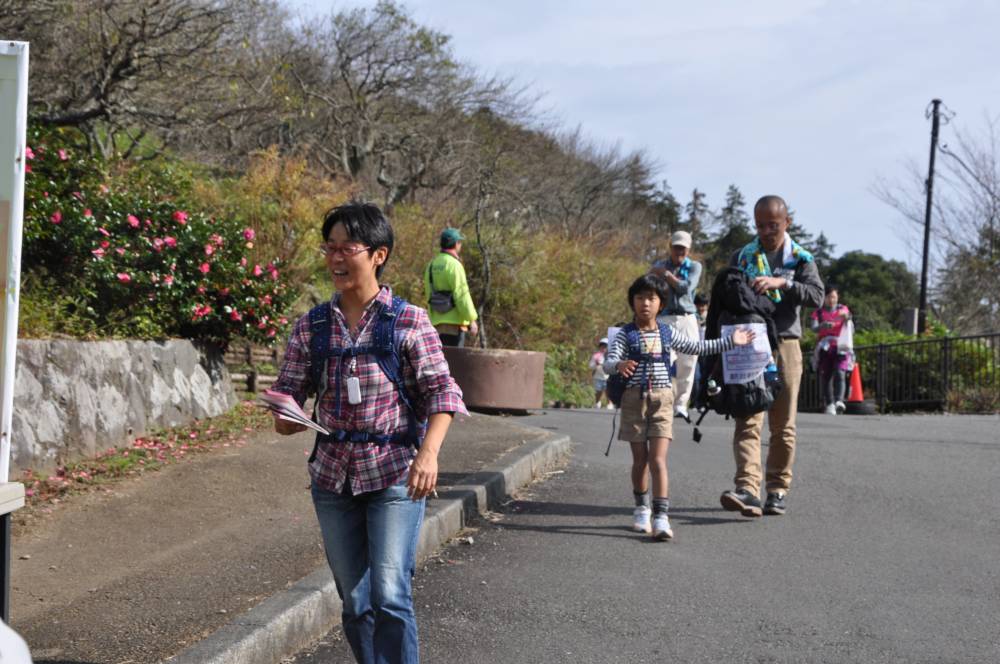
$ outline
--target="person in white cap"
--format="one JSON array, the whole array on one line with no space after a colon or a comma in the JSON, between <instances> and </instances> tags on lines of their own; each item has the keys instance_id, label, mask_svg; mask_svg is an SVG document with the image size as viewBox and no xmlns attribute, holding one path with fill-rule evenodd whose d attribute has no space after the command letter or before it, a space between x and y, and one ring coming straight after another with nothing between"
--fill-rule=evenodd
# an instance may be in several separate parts
<instances>
[{"instance_id":1,"label":"person in white cap","mask_svg":"<svg viewBox=\"0 0 1000 664\"><path fill-rule=\"evenodd\" d=\"M653 263L651 271L663 277L671 288L666 304L658 317L658 321L672 325L688 337L694 339L699 339L699 328L696 307L693 300L702 272L702 264L690 258L692 236L687 231L676 231L671 238L671 248L669 258L660 259ZM676 357L676 375L673 382L674 398L674 415L690 422L688 407L694 384L694 378L697 356L678 353Z\"/></svg>"},{"instance_id":2,"label":"person in white cap","mask_svg":"<svg viewBox=\"0 0 1000 664\"><path fill-rule=\"evenodd\" d=\"M591 356L588 366L592 370L593 386L595 393L595 403L594 408L601 408L606 389L608 376L603 367L608 347L608 337L602 337L599 342L597 350ZM613 408L612 404L608 401L608 407Z\"/></svg>"}]
</instances>

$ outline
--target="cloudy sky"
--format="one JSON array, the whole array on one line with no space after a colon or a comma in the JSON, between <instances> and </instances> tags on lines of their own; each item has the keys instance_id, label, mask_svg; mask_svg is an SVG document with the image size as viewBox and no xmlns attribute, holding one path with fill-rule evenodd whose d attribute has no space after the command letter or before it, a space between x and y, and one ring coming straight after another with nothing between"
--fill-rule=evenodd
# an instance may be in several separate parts
<instances>
[{"instance_id":1,"label":"cloudy sky","mask_svg":"<svg viewBox=\"0 0 1000 664\"><path fill-rule=\"evenodd\" d=\"M983 130L987 117L1000 117L1000 3L987 0L882 0L874 3L849 0L724 0L697 2L634 0L615 8L605 0L503 0L410 0L404 3L417 21L451 35L456 56L485 72L510 76L544 94L542 104L568 127L578 126L596 141L645 151L683 204L695 187L707 193L710 206L719 208L729 183L738 184L749 202L766 193L782 194L797 212L797 221L814 233L825 232L840 253L858 248L920 266L907 222L870 192L877 179L906 181L908 160L927 170L930 124L924 114L931 99L938 96L957 116L941 133L945 143L956 129ZM310 15L351 6L371 6L373 2L284 1Z\"/></svg>"}]
</instances>

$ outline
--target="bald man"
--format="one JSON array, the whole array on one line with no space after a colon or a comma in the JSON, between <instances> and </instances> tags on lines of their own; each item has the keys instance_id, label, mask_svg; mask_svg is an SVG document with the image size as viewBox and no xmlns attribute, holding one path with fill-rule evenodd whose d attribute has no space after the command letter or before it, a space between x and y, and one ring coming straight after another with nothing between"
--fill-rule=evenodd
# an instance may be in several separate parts
<instances>
[{"instance_id":1,"label":"bald man","mask_svg":"<svg viewBox=\"0 0 1000 664\"><path fill-rule=\"evenodd\" d=\"M761 438L765 413L759 413L747 418L736 418L733 446L736 464L735 489L724 492L719 500L725 509L738 512L747 517L759 517L764 513L774 515L784 514L787 508L787 494L791 484L796 438L797 403L802 371L800 310L802 305L817 307L823 302L824 288L812 255L793 240L787 232L791 223L786 202L780 196L770 195L759 199L753 208L757 235L751 242L733 255L730 263L751 277L754 290L769 297L776 305L774 320L779 337L778 366L784 387L767 413L770 441L764 472L761 461ZM759 493L763 481L766 497L762 507Z\"/></svg>"}]
</instances>

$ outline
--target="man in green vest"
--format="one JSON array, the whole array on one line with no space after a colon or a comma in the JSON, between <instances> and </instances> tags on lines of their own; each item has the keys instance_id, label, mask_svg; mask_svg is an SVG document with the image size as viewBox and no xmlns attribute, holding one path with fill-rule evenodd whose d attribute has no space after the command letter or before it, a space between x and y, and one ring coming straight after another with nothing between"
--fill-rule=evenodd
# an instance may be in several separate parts
<instances>
[{"instance_id":1,"label":"man in green vest","mask_svg":"<svg viewBox=\"0 0 1000 664\"><path fill-rule=\"evenodd\" d=\"M470 294L464 267L459 256L464 238L457 228L446 228L440 235L440 252L428 265L424 273L425 291L431 323L437 330L443 345L459 347L464 346L466 333L475 337L478 332L477 320L478 316Z\"/></svg>"}]
</instances>

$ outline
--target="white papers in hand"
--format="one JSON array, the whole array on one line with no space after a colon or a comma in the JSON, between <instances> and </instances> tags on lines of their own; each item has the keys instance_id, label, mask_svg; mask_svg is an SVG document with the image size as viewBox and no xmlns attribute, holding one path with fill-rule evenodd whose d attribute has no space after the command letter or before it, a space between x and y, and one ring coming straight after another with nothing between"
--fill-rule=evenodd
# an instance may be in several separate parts
<instances>
[{"instance_id":1,"label":"white papers in hand","mask_svg":"<svg viewBox=\"0 0 1000 664\"><path fill-rule=\"evenodd\" d=\"M744 383L749 382L761 374L771 360L771 351L767 335L766 325L762 323L749 323L734 325L721 325L721 338L728 338L737 328L755 332L755 337L752 343L744 346L740 346L723 353L723 380L725 384Z\"/></svg>"},{"instance_id":2,"label":"white papers in hand","mask_svg":"<svg viewBox=\"0 0 1000 664\"><path fill-rule=\"evenodd\" d=\"M263 403L261 404L276 414L279 418L297 423L327 435L331 433L313 421L290 395L270 390L266 390L258 395L258 399Z\"/></svg>"}]
</instances>

